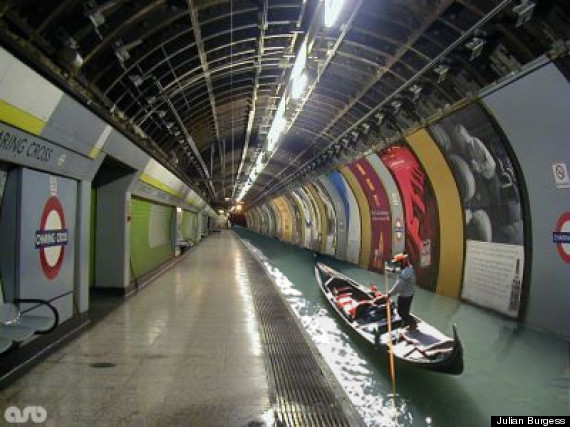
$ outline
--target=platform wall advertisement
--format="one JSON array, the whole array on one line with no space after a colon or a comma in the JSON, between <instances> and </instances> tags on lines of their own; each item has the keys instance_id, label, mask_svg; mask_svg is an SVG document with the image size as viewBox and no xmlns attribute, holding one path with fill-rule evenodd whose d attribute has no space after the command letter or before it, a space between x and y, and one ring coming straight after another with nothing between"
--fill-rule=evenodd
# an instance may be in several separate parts
<instances>
[{"instance_id":1,"label":"platform wall advertisement","mask_svg":"<svg viewBox=\"0 0 570 427\"><path fill-rule=\"evenodd\" d=\"M452 298L460 298L463 274L465 245L463 211L460 195L455 180L448 164L438 146L431 137L426 129L421 129L405 137L407 141L428 175L435 194L440 221L439 234L439 257L437 293Z\"/></svg>"},{"instance_id":2,"label":"platform wall advertisement","mask_svg":"<svg viewBox=\"0 0 570 427\"><path fill-rule=\"evenodd\" d=\"M514 167L506 148L507 144L495 127L490 117L479 104L473 103L430 127L432 135L446 157L456 180L462 200L466 227L466 256L462 298L512 317L518 317L524 261L524 237L520 190Z\"/></svg>"},{"instance_id":3,"label":"platform wall advertisement","mask_svg":"<svg viewBox=\"0 0 570 427\"><path fill-rule=\"evenodd\" d=\"M296 245L302 245L303 239L303 222L304 220L300 211L299 206L292 194L288 193L283 196L288 204L291 211L292 217L292 243Z\"/></svg>"},{"instance_id":4,"label":"platform wall advertisement","mask_svg":"<svg viewBox=\"0 0 570 427\"><path fill-rule=\"evenodd\" d=\"M537 328L570 338L570 301L568 294L570 279L570 244L568 240L570 228L570 178L567 172L570 167L570 83L557 67L550 63L484 97L483 102L506 136L524 175L520 180L526 189L523 201L527 201L530 214L525 220L526 229L533 232L524 238L529 246L527 263L531 263L530 276L524 279L528 294L525 303L525 322Z\"/></svg>"},{"instance_id":5,"label":"platform wall advertisement","mask_svg":"<svg viewBox=\"0 0 570 427\"><path fill-rule=\"evenodd\" d=\"M303 197L301 189L296 189L291 193L301 207L301 211L303 215L303 226L304 230L303 234L304 238L302 245L303 246L311 250L312 246L313 220L313 215L308 205L308 201Z\"/></svg>"},{"instance_id":6,"label":"platform wall advertisement","mask_svg":"<svg viewBox=\"0 0 570 427\"><path fill-rule=\"evenodd\" d=\"M348 185L350 190L357 202L357 211L359 216L361 228L360 241L360 252L358 265L363 268L369 268L372 233L371 228L371 214L366 195L365 194L355 175L349 167L345 167L341 169L342 175Z\"/></svg>"},{"instance_id":7,"label":"platform wall advertisement","mask_svg":"<svg viewBox=\"0 0 570 427\"><path fill-rule=\"evenodd\" d=\"M314 202L309 196L308 191L303 188L298 188L298 194L300 198L303 202L305 207L310 214L311 218L311 222L310 226L311 232L311 239L310 246L306 247L316 251L320 251L320 220L318 211L316 206Z\"/></svg>"},{"instance_id":8,"label":"platform wall advertisement","mask_svg":"<svg viewBox=\"0 0 570 427\"><path fill-rule=\"evenodd\" d=\"M383 271L383 264L391 259L392 235L390 208L390 204L384 188L377 174L367 160L363 158L349 166L367 198L370 213L371 229L371 239L370 256L368 266L369 269L377 271Z\"/></svg>"},{"instance_id":9,"label":"platform wall advertisement","mask_svg":"<svg viewBox=\"0 0 570 427\"><path fill-rule=\"evenodd\" d=\"M402 141L402 145L395 145L384 150L381 154L381 158L393 175L398 185L404 205L405 223L406 249L415 268L418 285L426 289L436 291L439 257L438 218L436 201L431 184L425 172L414 155Z\"/></svg>"},{"instance_id":10,"label":"platform wall advertisement","mask_svg":"<svg viewBox=\"0 0 570 427\"><path fill-rule=\"evenodd\" d=\"M282 221L280 213L276 206L272 201L268 201L267 204L268 209L271 213L272 214L274 219L275 231L273 235L278 238L284 240L283 233L282 225Z\"/></svg>"},{"instance_id":11,"label":"platform wall advertisement","mask_svg":"<svg viewBox=\"0 0 570 427\"><path fill-rule=\"evenodd\" d=\"M336 188L327 176L319 176L319 182L323 189L329 197L334 208L336 219L337 228L336 233L336 257L339 259L346 260L347 238L348 240L347 213L345 210L345 206Z\"/></svg>"},{"instance_id":12,"label":"platform wall advertisement","mask_svg":"<svg viewBox=\"0 0 570 427\"><path fill-rule=\"evenodd\" d=\"M293 237L292 239L293 228L292 224L293 220L290 208L288 203L283 197L279 197L273 200L276 207L279 212L281 219L281 223L282 239L288 242L292 243Z\"/></svg>"},{"instance_id":13,"label":"platform wall advertisement","mask_svg":"<svg viewBox=\"0 0 570 427\"><path fill-rule=\"evenodd\" d=\"M356 264L359 262L360 252L360 242L361 232L360 215L357 201L344 177L338 172L334 172L329 175L329 179L336 189L341 198L346 214L347 222L346 226L348 230L347 233L347 237L346 260Z\"/></svg>"},{"instance_id":14,"label":"platform wall advertisement","mask_svg":"<svg viewBox=\"0 0 570 427\"><path fill-rule=\"evenodd\" d=\"M316 182L312 185L316 192L316 197L319 197L324 207L325 215L327 223L327 232L326 236L323 236L325 240L324 253L335 257L338 241L338 227L337 216L330 196L326 190L322 188L322 184L320 182Z\"/></svg>"},{"instance_id":15,"label":"platform wall advertisement","mask_svg":"<svg viewBox=\"0 0 570 427\"><path fill-rule=\"evenodd\" d=\"M317 251L322 253L326 253L326 241L328 234L329 227L329 223L322 200L321 199L312 184L308 184L303 187L311 203L313 204L317 219L318 219L318 240L319 244L317 250Z\"/></svg>"}]
</instances>

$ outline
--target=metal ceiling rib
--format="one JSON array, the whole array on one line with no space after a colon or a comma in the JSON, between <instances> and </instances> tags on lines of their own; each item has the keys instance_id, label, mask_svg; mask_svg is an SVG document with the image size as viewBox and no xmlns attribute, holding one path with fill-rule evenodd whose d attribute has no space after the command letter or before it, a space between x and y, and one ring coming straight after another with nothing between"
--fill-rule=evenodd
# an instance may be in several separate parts
<instances>
[{"instance_id":1,"label":"metal ceiling rib","mask_svg":"<svg viewBox=\"0 0 570 427\"><path fill-rule=\"evenodd\" d=\"M301 151L295 159L294 162L303 157L308 150L314 149L315 143L323 138L331 129L334 125L359 104L367 93L381 80L385 73L381 69L377 69L367 82L358 91L358 92L324 127L317 136L309 141L305 150ZM387 61L384 68L389 69L393 67L398 61L408 51L408 46L412 46L423 34L453 2L453 0L442 0L433 11L423 10L428 14L427 18L423 20L419 26L414 29L408 28L410 32L405 41L395 53ZM291 169L291 165L283 169L268 182L264 186L263 191L274 183L279 182L280 177L286 172ZM354 114L358 117L360 114ZM257 201L258 197L253 203ZM352 25L352 21L349 25Z\"/></svg>"}]
</instances>

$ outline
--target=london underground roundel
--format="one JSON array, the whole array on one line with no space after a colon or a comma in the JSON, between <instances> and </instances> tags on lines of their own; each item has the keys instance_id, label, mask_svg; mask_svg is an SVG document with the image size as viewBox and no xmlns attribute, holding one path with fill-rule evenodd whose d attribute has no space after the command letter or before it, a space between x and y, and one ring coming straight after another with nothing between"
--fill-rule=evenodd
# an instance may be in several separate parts
<instances>
[{"instance_id":1,"label":"london underground roundel","mask_svg":"<svg viewBox=\"0 0 570 427\"><path fill-rule=\"evenodd\" d=\"M553 234L553 243L555 243L557 247L559 254L563 261L570 264L570 212L566 212L561 215L557 223L556 228Z\"/></svg>"},{"instance_id":2,"label":"london underground roundel","mask_svg":"<svg viewBox=\"0 0 570 427\"><path fill-rule=\"evenodd\" d=\"M56 278L62 266L65 254L65 247L68 242L68 231L66 227L64 211L60 202L56 196L51 196L47 201L44 207L41 220L40 229L36 231L35 246L40 252L40 259L42 270L49 280Z\"/></svg>"}]
</instances>

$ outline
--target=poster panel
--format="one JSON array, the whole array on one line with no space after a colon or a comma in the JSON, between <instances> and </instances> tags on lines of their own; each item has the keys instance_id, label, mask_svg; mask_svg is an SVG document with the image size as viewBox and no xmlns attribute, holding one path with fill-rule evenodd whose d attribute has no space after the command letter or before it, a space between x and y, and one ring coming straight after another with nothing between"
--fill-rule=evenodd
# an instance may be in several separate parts
<instances>
[{"instance_id":1,"label":"poster panel","mask_svg":"<svg viewBox=\"0 0 570 427\"><path fill-rule=\"evenodd\" d=\"M473 251L477 246L470 242L486 242L489 251L499 252L503 245L519 246L524 254L524 231L519 182L514 166L506 147L508 143L496 128L491 118L479 104L472 103L430 127L430 131L447 160L457 183L463 204L466 228L466 269L463 282L462 297L476 304L487 306L487 301L476 298L482 293L470 288L479 285L479 281L468 275L467 265L471 266L480 263L481 251ZM515 310L505 310L498 307L509 307L507 295L511 293L506 290L503 294L505 301L498 301L489 307L511 317L517 317L519 312L518 304ZM517 250L512 252L509 261L514 272L517 263L521 269L525 259ZM495 263L502 272L503 259L487 259L491 263L488 269L493 270ZM513 281L512 277L503 284L510 290ZM504 258L509 252L501 251Z\"/></svg>"},{"instance_id":2,"label":"poster panel","mask_svg":"<svg viewBox=\"0 0 570 427\"><path fill-rule=\"evenodd\" d=\"M341 198L346 214L347 239L346 258L347 261L357 264L359 262L360 252L360 239L361 233L360 216L358 203L348 184L342 174L338 172L334 172L329 175L329 179L336 189Z\"/></svg>"},{"instance_id":3,"label":"poster panel","mask_svg":"<svg viewBox=\"0 0 570 427\"><path fill-rule=\"evenodd\" d=\"M392 244L391 251L393 255L405 251L405 227L403 206L397 186L392 176L387 168L381 161L376 153L371 153L366 158L378 176L384 188L389 199L392 225Z\"/></svg>"},{"instance_id":4,"label":"poster panel","mask_svg":"<svg viewBox=\"0 0 570 427\"><path fill-rule=\"evenodd\" d=\"M406 242L406 250L415 269L418 285L434 292L437 285L437 268L439 260L438 223L437 207L435 197L429 180L424 170L408 147L403 143L388 148L382 152L381 158L392 174L399 187L404 206L406 228L405 232Z\"/></svg>"},{"instance_id":5,"label":"poster panel","mask_svg":"<svg viewBox=\"0 0 570 427\"><path fill-rule=\"evenodd\" d=\"M274 200L273 201L278 212L281 220L281 239L288 242L292 242L292 217L289 205L282 195Z\"/></svg>"},{"instance_id":6,"label":"poster panel","mask_svg":"<svg viewBox=\"0 0 570 427\"><path fill-rule=\"evenodd\" d=\"M292 226L293 230L292 235L292 242L297 245L302 246L304 242L304 225L305 221L301 206L295 196L291 193L287 193L284 197L286 198L291 209L292 213Z\"/></svg>"},{"instance_id":7,"label":"poster panel","mask_svg":"<svg viewBox=\"0 0 570 427\"><path fill-rule=\"evenodd\" d=\"M485 96L483 102L495 119L506 137L514 154L513 161L521 167L517 168L522 195L523 218L525 227L525 276L523 280L525 314L524 319L526 323L536 328L558 334L570 340L570 299L569 294L570 266L559 250L566 246L567 253L570 253L570 244L562 245L558 242L556 233L564 230L564 217L570 210L570 189L559 186L553 172L553 166L563 163L570 166L569 136L570 132L570 82L553 63L549 63Z\"/></svg>"},{"instance_id":8,"label":"poster panel","mask_svg":"<svg viewBox=\"0 0 570 427\"><path fill-rule=\"evenodd\" d=\"M323 235L326 235L328 226L328 222L326 217L323 211L325 209L320 205L321 201L316 199L316 193L314 193L314 190L310 184L304 185L304 191L308 199L310 204L313 206L313 210L315 214L317 235L317 242L315 250L319 252L324 252L323 243Z\"/></svg>"},{"instance_id":9,"label":"poster panel","mask_svg":"<svg viewBox=\"0 0 570 427\"><path fill-rule=\"evenodd\" d=\"M309 197L307 192L304 188L300 188L296 190L298 195L304 206L305 212L309 212L309 215L311 219L310 224L310 240L308 248L316 251L320 251L320 225L319 216L317 212L316 207L314 203Z\"/></svg>"},{"instance_id":10,"label":"poster panel","mask_svg":"<svg viewBox=\"0 0 570 427\"><path fill-rule=\"evenodd\" d=\"M358 265L364 268L368 268L370 258L371 240L372 236L370 215L371 216L367 198L354 174L348 166L341 169L342 174L357 202L361 228L360 241L360 252Z\"/></svg>"},{"instance_id":11,"label":"poster panel","mask_svg":"<svg viewBox=\"0 0 570 427\"><path fill-rule=\"evenodd\" d=\"M338 243L337 218L333 204L328 193L322 187L322 185L318 180L312 184L324 207L325 216L327 223L327 231L326 235L323 235L324 241L324 253L331 256L335 256Z\"/></svg>"},{"instance_id":12,"label":"poster panel","mask_svg":"<svg viewBox=\"0 0 570 427\"><path fill-rule=\"evenodd\" d=\"M371 235L371 247L368 268L377 271L383 271L384 262L388 262L392 257L391 249L392 245L392 232L390 208L390 204L387 195L381 182L378 176L365 157L349 165L349 167L353 173L367 198L370 213Z\"/></svg>"},{"instance_id":13,"label":"poster panel","mask_svg":"<svg viewBox=\"0 0 570 427\"><path fill-rule=\"evenodd\" d=\"M437 293L453 298L460 298L463 275L463 267L465 248L463 216L463 210L460 197L455 180L447 163L440 150L425 128L406 136L407 141L424 168L432 184L437 203L438 213L440 219L439 238L439 259Z\"/></svg>"},{"instance_id":14,"label":"poster panel","mask_svg":"<svg viewBox=\"0 0 570 427\"><path fill-rule=\"evenodd\" d=\"M323 189L327 194L334 206L337 228L336 234L337 238L336 251L336 257L345 261L346 257L347 235L348 230L347 223L347 214L345 211L345 206L337 190L330 180L328 176L319 176L319 181L323 188Z\"/></svg>"},{"instance_id":15,"label":"poster panel","mask_svg":"<svg viewBox=\"0 0 570 427\"><path fill-rule=\"evenodd\" d=\"M273 200L271 200L266 203L270 212L273 216L274 222L274 227L275 227L273 235L274 236L280 239L283 239L282 234L283 234L282 225L282 221L280 213L275 204Z\"/></svg>"},{"instance_id":16,"label":"poster panel","mask_svg":"<svg viewBox=\"0 0 570 427\"><path fill-rule=\"evenodd\" d=\"M314 220L313 214L308 202L305 198L303 194L302 189L299 188L291 192L291 194L295 199L301 207L302 216L304 220L303 227L303 241L302 246L308 249L312 249L313 236Z\"/></svg>"}]
</instances>

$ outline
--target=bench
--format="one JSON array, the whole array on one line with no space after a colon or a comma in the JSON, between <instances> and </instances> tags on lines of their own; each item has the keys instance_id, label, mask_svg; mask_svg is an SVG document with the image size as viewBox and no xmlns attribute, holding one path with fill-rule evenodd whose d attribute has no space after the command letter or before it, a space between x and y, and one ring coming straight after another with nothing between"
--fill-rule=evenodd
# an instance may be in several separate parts
<instances>
[{"instance_id":1,"label":"bench","mask_svg":"<svg viewBox=\"0 0 570 427\"><path fill-rule=\"evenodd\" d=\"M13 303L0 303L0 355L12 347L13 343L19 343L24 341L36 334L40 335L49 333L55 329L59 323L59 315L56 308L48 302L40 299L15 299ZM21 304L26 303L46 306L52 313L54 317L30 315L21 312L16 304Z\"/></svg>"}]
</instances>

